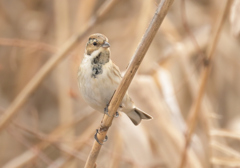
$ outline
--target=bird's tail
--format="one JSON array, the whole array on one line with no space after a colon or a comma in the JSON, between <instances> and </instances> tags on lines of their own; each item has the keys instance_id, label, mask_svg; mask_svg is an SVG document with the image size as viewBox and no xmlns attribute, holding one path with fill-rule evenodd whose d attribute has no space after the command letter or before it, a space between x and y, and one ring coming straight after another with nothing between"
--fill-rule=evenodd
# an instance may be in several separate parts
<instances>
[{"instance_id":1,"label":"bird's tail","mask_svg":"<svg viewBox=\"0 0 240 168\"><path fill-rule=\"evenodd\" d=\"M141 121L143 119L147 119L145 120L153 119L151 118L153 117L148 114L137 108L133 108L133 110L132 110L128 113L127 114L128 116L134 124L134 125L138 125Z\"/></svg>"}]
</instances>

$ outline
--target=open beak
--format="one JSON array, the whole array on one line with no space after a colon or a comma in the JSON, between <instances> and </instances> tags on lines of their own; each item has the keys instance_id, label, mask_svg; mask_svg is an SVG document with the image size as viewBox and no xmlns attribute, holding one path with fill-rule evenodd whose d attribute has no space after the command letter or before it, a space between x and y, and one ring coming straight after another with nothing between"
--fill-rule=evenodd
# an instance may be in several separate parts
<instances>
[{"instance_id":1,"label":"open beak","mask_svg":"<svg viewBox=\"0 0 240 168\"><path fill-rule=\"evenodd\" d=\"M109 48L110 46L110 44L109 43L105 41L103 45L101 46L104 48Z\"/></svg>"}]
</instances>

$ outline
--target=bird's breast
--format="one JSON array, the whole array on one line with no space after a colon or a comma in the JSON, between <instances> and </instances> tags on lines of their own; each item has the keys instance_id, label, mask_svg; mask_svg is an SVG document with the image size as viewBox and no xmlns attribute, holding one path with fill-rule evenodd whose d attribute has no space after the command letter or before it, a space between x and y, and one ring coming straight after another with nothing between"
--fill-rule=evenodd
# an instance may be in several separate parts
<instances>
[{"instance_id":1,"label":"bird's breast","mask_svg":"<svg viewBox=\"0 0 240 168\"><path fill-rule=\"evenodd\" d=\"M108 104L117 86L116 84L113 84L111 79L109 76L108 64L102 65L102 66L99 70L99 67L94 67L89 63L85 63L81 65L80 70L79 79L78 77L79 82L79 86L82 96L89 105L99 111L103 111L105 106Z\"/></svg>"}]
</instances>

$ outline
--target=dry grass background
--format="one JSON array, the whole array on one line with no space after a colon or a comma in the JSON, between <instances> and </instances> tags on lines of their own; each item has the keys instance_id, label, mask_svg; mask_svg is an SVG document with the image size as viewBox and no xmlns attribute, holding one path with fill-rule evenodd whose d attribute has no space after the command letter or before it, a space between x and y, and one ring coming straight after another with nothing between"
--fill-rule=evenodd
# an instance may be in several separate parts
<instances>
[{"instance_id":1,"label":"dry grass background","mask_svg":"<svg viewBox=\"0 0 240 168\"><path fill-rule=\"evenodd\" d=\"M84 31L91 17L101 14L101 5L111 3L110 7L104 10L101 18L80 42L77 48L70 53L40 84L29 97L23 107L18 109L16 114L0 132L0 167L7 168L23 167L30 168L83 167L94 140L93 136L103 116L89 107L82 99L78 91L76 78L78 66L83 56L87 36L97 32L105 34L109 39L111 46L112 59L124 72L135 50L153 15L159 1L153 0L148 1L144 0L90 0L86 1L80 0L50 0L0 0L0 118L16 97L44 64L60 49L64 48L63 44L74 34ZM138 106L155 118L149 122L144 122L136 128L123 113L119 118L115 119L109 133L109 139L103 146L97 161L97 168L113 168L117 167L126 168L175 168L179 166L184 147L190 109L197 96L207 50L211 42L211 37L214 33L217 22L225 6L226 1L212 0L175 0L169 12L149 49L143 62L129 89L130 95ZM240 0L234 0L223 25L211 65L211 71L207 80L205 93L202 100L196 127L187 155L186 167L193 168L215 167L214 168L240 167L240 78L239 69L240 63L239 18Z\"/></svg>"}]
</instances>

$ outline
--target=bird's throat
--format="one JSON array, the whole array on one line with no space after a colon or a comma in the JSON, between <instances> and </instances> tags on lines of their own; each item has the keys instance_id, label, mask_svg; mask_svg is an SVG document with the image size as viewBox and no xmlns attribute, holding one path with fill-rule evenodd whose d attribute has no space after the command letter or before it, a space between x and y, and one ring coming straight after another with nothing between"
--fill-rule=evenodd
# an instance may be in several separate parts
<instances>
[{"instance_id":1,"label":"bird's throat","mask_svg":"<svg viewBox=\"0 0 240 168\"><path fill-rule=\"evenodd\" d=\"M92 72L91 77L93 78L97 78L98 75L103 73L103 68L102 68L104 64L107 64L105 63L109 62L109 52L99 52L99 54L94 58L93 59L91 63L92 65Z\"/></svg>"}]
</instances>

